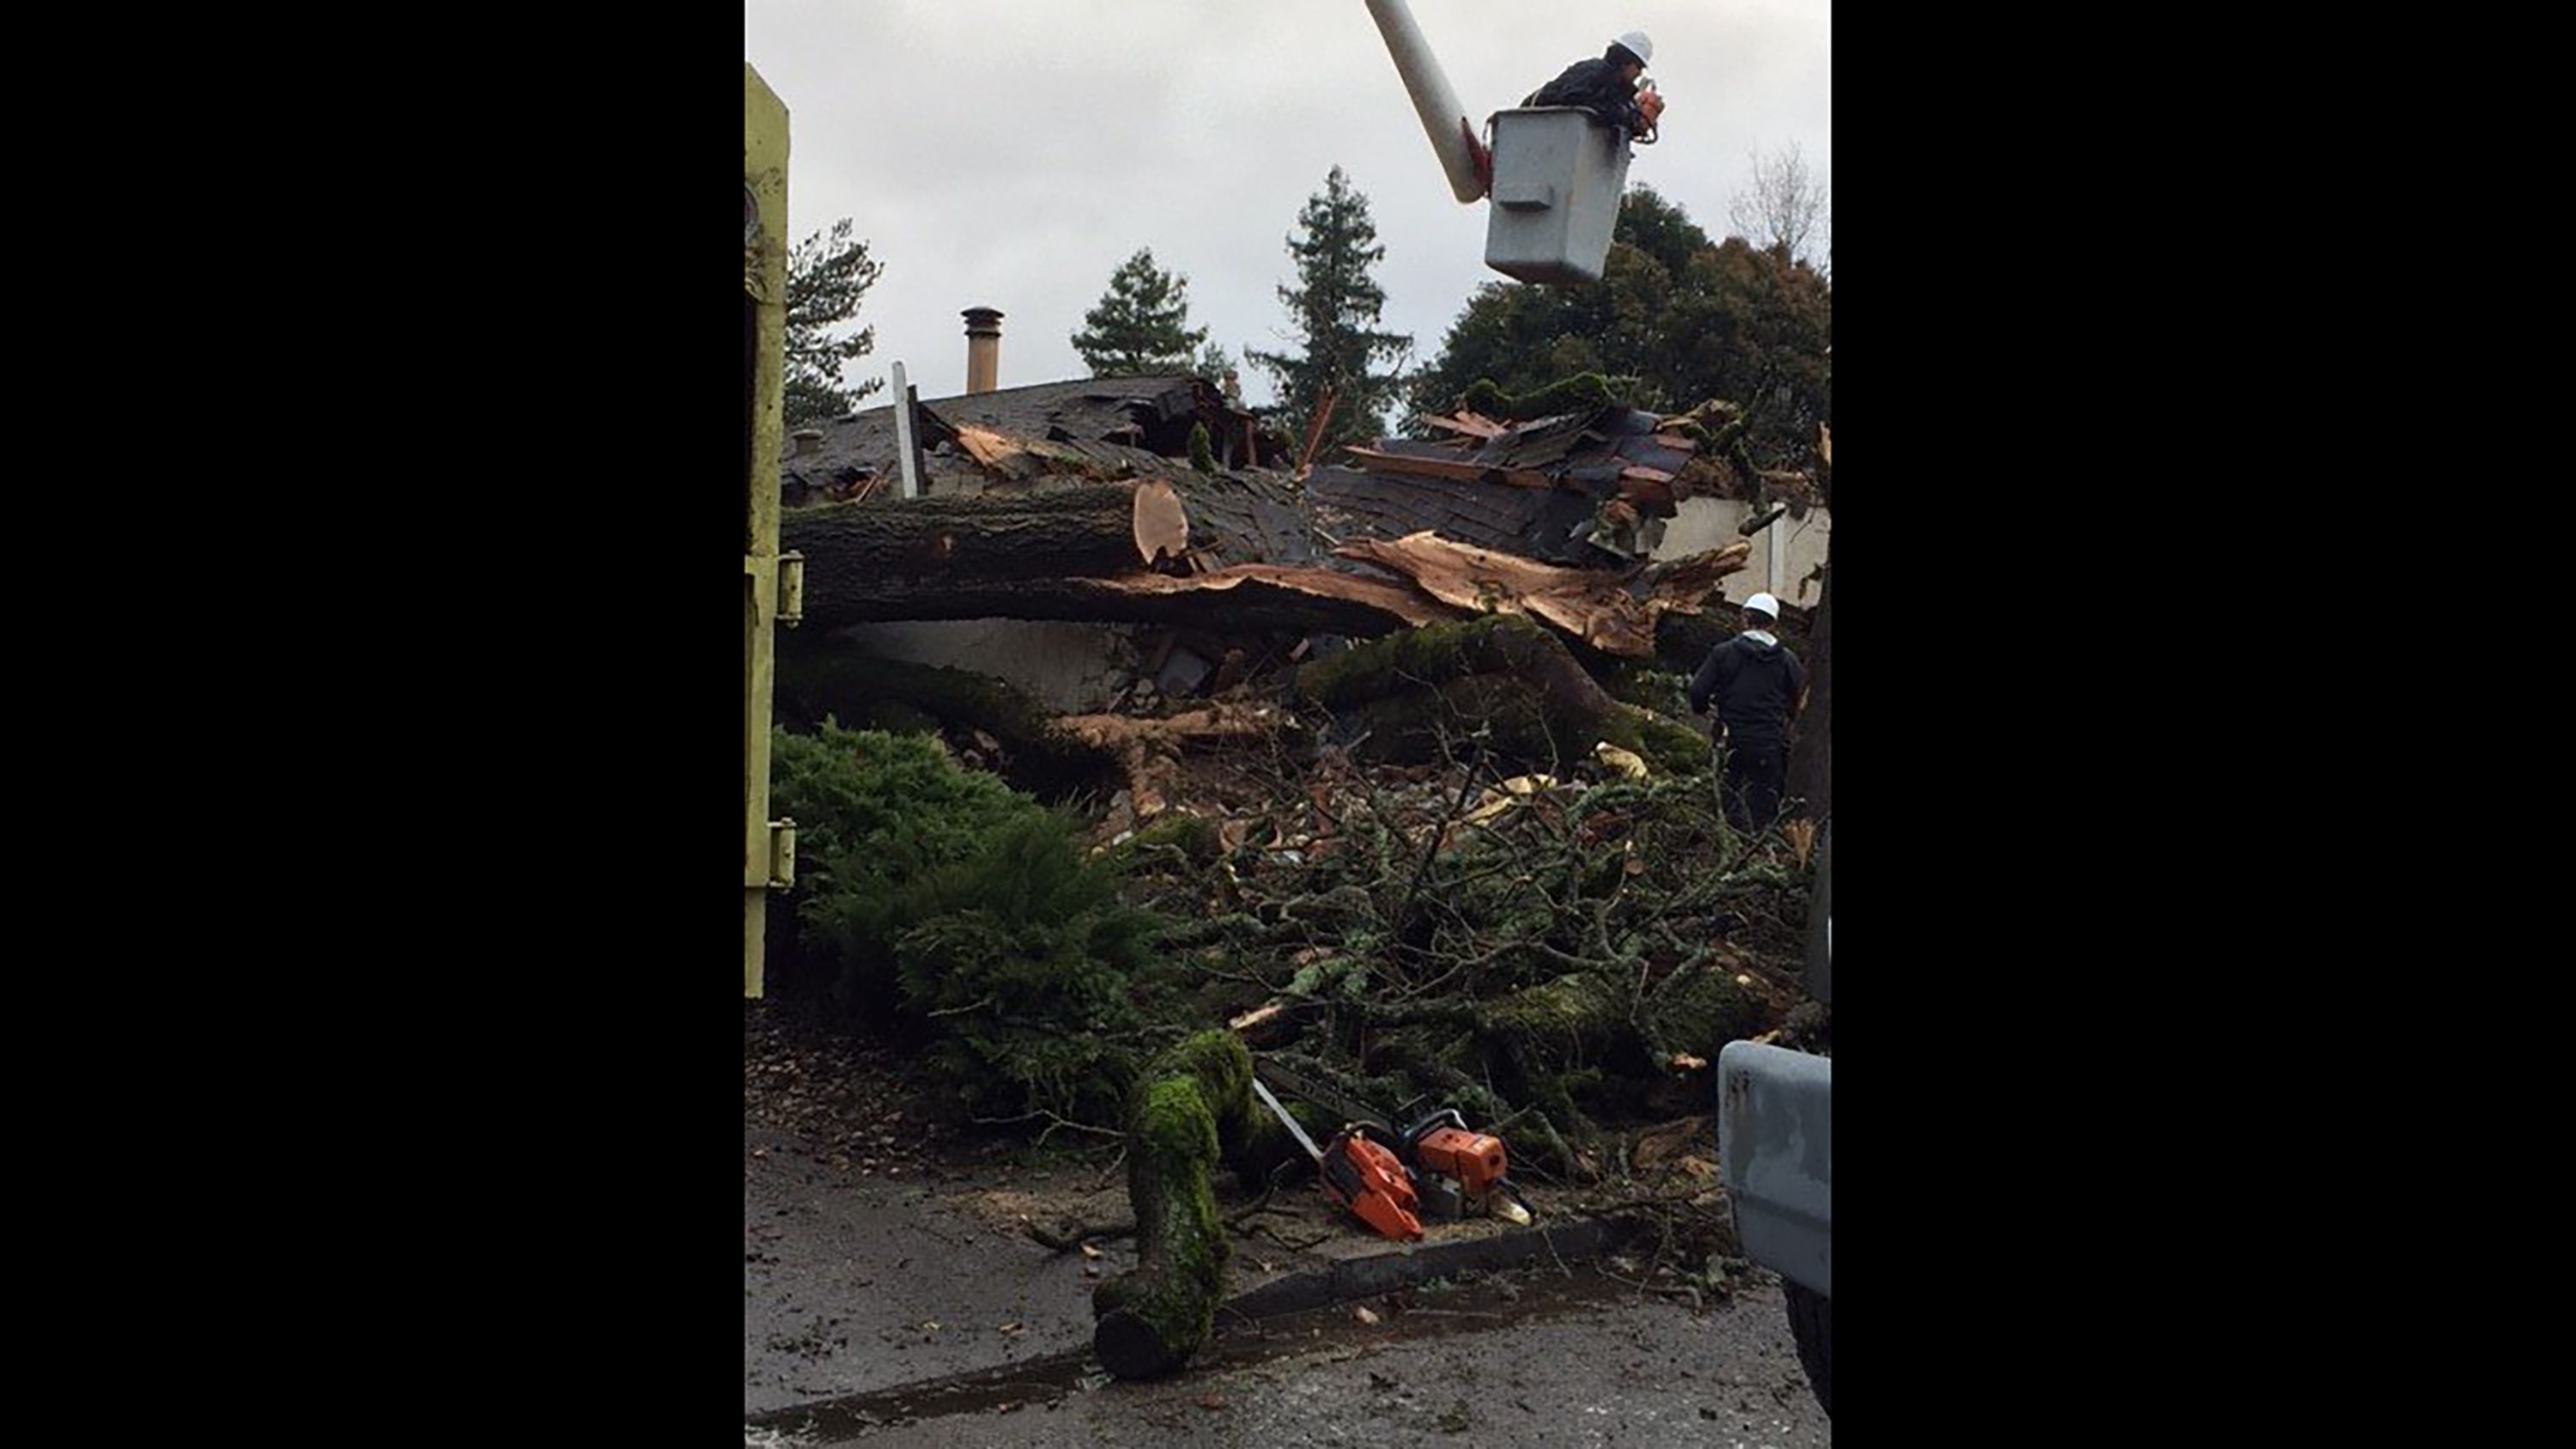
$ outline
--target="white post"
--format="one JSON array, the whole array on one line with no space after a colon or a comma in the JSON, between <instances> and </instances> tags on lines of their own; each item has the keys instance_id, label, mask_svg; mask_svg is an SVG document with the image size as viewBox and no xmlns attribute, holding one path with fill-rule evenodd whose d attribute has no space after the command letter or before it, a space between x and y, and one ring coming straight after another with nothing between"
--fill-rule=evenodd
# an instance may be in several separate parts
<instances>
[{"instance_id":1,"label":"white post","mask_svg":"<svg viewBox=\"0 0 2576 1449\"><path fill-rule=\"evenodd\" d=\"M1383 38L1458 202L1472 203L1486 196L1487 187L1477 174L1472 137L1475 130L1403 0L1366 0L1367 7Z\"/></svg>"},{"instance_id":2,"label":"white post","mask_svg":"<svg viewBox=\"0 0 2576 1449\"><path fill-rule=\"evenodd\" d=\"M920 496L920 482L915 463L915 443L910 392L903 364L898 361L892 364L891 375L900 475L899 498L912 499Z\"/></svg>"}]
</instances>

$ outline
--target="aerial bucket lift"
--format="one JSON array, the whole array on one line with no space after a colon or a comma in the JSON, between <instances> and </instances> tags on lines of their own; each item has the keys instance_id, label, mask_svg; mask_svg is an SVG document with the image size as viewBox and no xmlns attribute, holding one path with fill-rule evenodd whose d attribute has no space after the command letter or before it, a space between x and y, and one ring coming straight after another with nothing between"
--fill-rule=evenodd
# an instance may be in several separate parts
<instances>
[{"instance_id":1,"label":"aerial bucket lift","mask_svg":"<svg viewBox=\"0 0 2576 1449\"><path fill-rule=\"evenodd\" d=\"M1365 0L1457 199L1464 204L1491 197L1485 260L1488 266L1525 283L1569 285L1601 280L1622 196L1631 152L1630 138L1576 107L1512 108L1493 114L1491 148L1481 142L1403 0Z\"/></svg>"}]
</instances>

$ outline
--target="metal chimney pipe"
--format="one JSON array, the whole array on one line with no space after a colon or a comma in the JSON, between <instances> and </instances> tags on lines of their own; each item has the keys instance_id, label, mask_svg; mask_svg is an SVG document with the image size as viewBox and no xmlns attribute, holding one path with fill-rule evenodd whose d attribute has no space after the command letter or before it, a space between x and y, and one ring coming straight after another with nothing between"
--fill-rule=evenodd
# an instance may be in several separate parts
<instances>
[{"instance_id":1,"label":"metal chimney pipe","mask_svg":"<svg viewBox=\"0 0 2576 1449\"><path fill-rule=\"evenodd\" d=\"M968 341L967 392L970 396L997 390L1001 310L979 306L963 310Z\"/></svg>"},{"instance_id":2,"label":"metal chimney pipe","mask_svg":"<svg viewBox=\"0 0 2576 1449\"><path fill-rule=\"evenodd\" d=\"M1376 23L1458 202L1472 203L1487 195L1488 183L1480 174L1475 155L1481 147L1471 123L1415 22L1405 0L1366 0L1367 8Z\"/></svg>"}]
</instances>

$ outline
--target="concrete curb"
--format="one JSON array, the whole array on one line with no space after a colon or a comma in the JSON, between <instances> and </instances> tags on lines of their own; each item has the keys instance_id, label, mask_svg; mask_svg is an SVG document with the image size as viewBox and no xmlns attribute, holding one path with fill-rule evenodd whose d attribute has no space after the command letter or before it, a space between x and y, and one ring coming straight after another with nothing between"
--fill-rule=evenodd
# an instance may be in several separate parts
<instances>
[{"instance_id":1,"label":"concrete curb","mask_svg":"<svg viewBox=\"0 0 2576 1449\"><path fill-rule=\"evenodd\" d=\"M1228 1299L1219 1310L1255 1320L1381 1294L1397 1288L1461 1273L1522 1266L1536 1262L1585 1259L1603 1254L1634 1233L1636 1224L1616 1216L1585 1217L1563 1224L1538 1224L1489 1236L1422 1246L1391 1246L1382 1251L1337 1261L1326 1267L1301 1270Z\"/></svg>"}]
</instances>

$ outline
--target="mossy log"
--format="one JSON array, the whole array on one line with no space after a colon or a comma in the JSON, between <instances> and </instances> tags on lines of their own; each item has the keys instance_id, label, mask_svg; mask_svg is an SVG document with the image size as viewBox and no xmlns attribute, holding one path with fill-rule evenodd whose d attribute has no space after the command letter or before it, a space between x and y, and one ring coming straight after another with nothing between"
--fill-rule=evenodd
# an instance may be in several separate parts
<instances>
[{"instance_id":1,"label":"mossy log","mask_svg":"<svg viewBox=\"0 0 2576 1449\"><path fill-rule=\"evenodd\" d=\"M1664 1071L1677 1053L1713 1060L1725 1043L1759 1032L1765 1019L1763 1002L1739 986L1722 966L1703 963L1680 970L1638 992L1634 980L1615 980L1600 971L1578 971L1505 995L1484 1007L1475 1033L1497 1085L1511 1096L1562 1114L1572 1107L1561 1082L1567 1073L1596 1067L1626 1077L1650 1078Z\"/></svg>"},{"instance_id":2,"label":"mossy log","mask_svg":"<svg viewBox=\"0 0 2576 1449\"><path fill-rule=\"evenodd\" d=\"M1155 1058L1142 1075L1131 1100L1127 1132L1129 1195L1137 1218L1138 1267L1104 1283L1094 1292L1094 1350L1104 1367L1122 1379L1153 1378L1184 1366L1211 1334L1229 1248L1214 1199L1213 1174L1221 1158L1249 1176L1277 1159L1286 1136L1251 1095L1252 1063L1242 1040L1225 1031L1207 1031L1186 1039Z\"/></svg>"},{"instance_id":3,"label":"mossy log","mask_svg":"<svg viewBox=\"0 0 2576 1449\"><path fill-rule=\"evenodd\" d=\"M1708 767L1709 743L1697 730L1614 700L1578 663L1561 640L1521 615L1494 615L1459 623L1427 627L1363 645L1301 669L1295 686L1300 697L1370 732L1371 751L1383 759L1420 760L1436 756L1444 732L1457 750L1479 727L1489 729L1488 754L1499 761L1539 769L1563 769L1603 740L1640 755L1662 773L1690 773Z\"/></svg>"}]
</instances>

